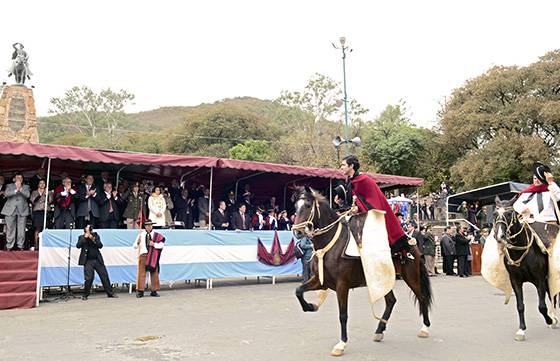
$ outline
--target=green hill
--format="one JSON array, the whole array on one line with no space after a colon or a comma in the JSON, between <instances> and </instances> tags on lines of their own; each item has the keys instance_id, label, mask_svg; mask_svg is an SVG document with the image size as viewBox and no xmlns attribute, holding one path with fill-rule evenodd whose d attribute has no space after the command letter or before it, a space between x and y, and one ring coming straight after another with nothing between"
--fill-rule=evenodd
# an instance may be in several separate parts
<instances>
[{"instance_id":1,"label":"green hill","mask_svg":"<svg viewBox=\"0 0 560 361\"><path fill-rule=\"evenodd\" d=\"M128 119L133 127L141 126L156 130L161 130L174 128L190 118L198 115L202 113L210 113L215 109L226 107L236 108L241 109L250 114L258 117L271 119L279 107L274 102L251 97L238 97L221 100L211 103L204 103L197 106L182 106L164 107L153 110L128 114Z\"/></svg>"}]
</instances>

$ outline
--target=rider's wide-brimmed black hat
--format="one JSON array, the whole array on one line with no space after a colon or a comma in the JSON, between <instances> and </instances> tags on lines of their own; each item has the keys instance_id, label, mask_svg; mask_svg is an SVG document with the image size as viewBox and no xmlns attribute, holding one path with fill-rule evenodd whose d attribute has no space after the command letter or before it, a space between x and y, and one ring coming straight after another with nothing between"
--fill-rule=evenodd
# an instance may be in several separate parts
<instances>
[{"instance_id":1,"label":"rider's wide-brimmed black hat","mask_svg":"<svg viewBox=\"0 0 560 361\"><path fill-rule=\"evenodd\" d=\"M547 183L546 177L544 173L547 172L551 173L551 171L550 167L539 162L535 162L533 165L533 173L536 178L540 181L545 184Z\"/></svg>"},{"instance_id":2,"label":"rider's wide-brimmed black hat","mask_svg":"<svg viewBox=\"0 0 560 361\"><path fill-rule=\"evenodd\" d=\"M146 219L143 224L144 227L148 225L153 225L156 223L152 221L153 220L147 219Z\"/></svg>"}]
</instances>

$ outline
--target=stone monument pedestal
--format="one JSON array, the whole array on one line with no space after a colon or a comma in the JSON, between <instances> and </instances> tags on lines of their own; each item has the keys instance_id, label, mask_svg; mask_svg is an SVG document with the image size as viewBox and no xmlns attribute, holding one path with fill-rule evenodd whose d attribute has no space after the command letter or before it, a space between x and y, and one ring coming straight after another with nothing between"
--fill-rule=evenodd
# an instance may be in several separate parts
<instances>
[{"instance_id":1,"label":"stone monument pedestal","mask_svg":"<svg viewBox=\"0 0 560 361\"><path fill-rule=\"evenodd\" d=\"M3 88L2 94L0 100L0 141L22 141L36 143L38 142L37 122L36 113L32 89L26 87L22 85L10 85Z\"/></svg>"}]
</instances>

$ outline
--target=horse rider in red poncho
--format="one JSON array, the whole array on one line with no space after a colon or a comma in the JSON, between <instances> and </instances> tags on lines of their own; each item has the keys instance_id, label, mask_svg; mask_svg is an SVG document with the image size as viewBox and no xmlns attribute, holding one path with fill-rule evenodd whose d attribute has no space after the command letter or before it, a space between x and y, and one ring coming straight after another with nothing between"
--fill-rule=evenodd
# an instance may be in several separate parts
<instances>
[{"instance_id":1,"label":"horse rider in red poncho","mask_svg":"<svg viewBox=\"0 0 560 361\"><path fill-rule=\"evenodd\" d=\"M371 209L381 210L385 212L385 220L389 243L392 254L403 252L409 258L414 258L410 252L410 248L409 239L380 188L370 176L359 172L360 165L358 158L354 155L349 155L344 158L341 163L340 169L347 178L345 190L346 190L346 201L347 205L353 204L354 213L362 212L366 212Z\"/></svg>"}]
</instances>

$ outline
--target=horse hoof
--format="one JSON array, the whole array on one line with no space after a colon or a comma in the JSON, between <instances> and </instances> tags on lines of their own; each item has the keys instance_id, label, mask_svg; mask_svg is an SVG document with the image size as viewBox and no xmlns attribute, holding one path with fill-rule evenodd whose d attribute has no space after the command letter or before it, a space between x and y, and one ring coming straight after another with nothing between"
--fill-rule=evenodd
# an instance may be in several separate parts
<instances>
[{"instance_id":1,"label":"horse hoof","mask_svg":"<svg viewBox=\"0 0 560 361\"><path fill-rule=\"evenodd\" d=\"M319 306L315 304L311 304L312 308L312 312L315 312L319 310Z\"/></svg>"},{"instance_id":2,"label":"horse hoof","mask_svg":"<svg viewBox=\"0 0 560 361\"><path fill-rule=\"evenodd\" d=\"M381 342L383 340L384 334L382 333L378 334L377 332L375 335L374 333L373 340L375 342Z\"/></svg>"},{"instance_id":3,"label":"horse hoof","mask_svg":"<svg viewBox=\"0 0 560 361\"><path fill-rule=\"evenodd\" d=\"M550 317L552 318L552 323L548 326L552 329L554 329L558 328L558 325L559 321L557 317L555 316Z\"/></svg>"},{"instance_id":4,"label":"horse hoof","mask_svg":"<svg viewBox=\"0 0 560 361\"><path fill-rule=\"evenodd\" d=\"M331 356L333 356L337 357L342 356L344 351L343 349L339 349L333 348L333 350L331 352Z\"/></svg>"},{"instance_id":5,"label":"horse hoof","mask_svg":"<svg viewBox=\"0 0 560 361\"><path fill-rule=\"evenodd\" d=\"M522 330L518 330L516 334L515 335L515 341L525 341L526 339L525 332Z\"/></svg>"},{"instance_id":6,"label":"horse hoof","mask_svg":"<svg viewBox=\"0 0 560 361\"><path fill-rule=\"evenodd\" d=\"M427 326L423 325L419 332L417 333L417 337L422 338L428 338L429 336L429 330Z\"/></svg>"},{"instance_id":7,"label":"horse hoof","mask_svg":"<svg viewBox=\"0 0 560 361\"><path fill-rule=\"evenodd\" d=\"M346 343L342 341L339 341L333 348L331 351L331 356L336 356L334 357L342 356L343 353L346 345Z\"/></svg>"}]
</instances>

